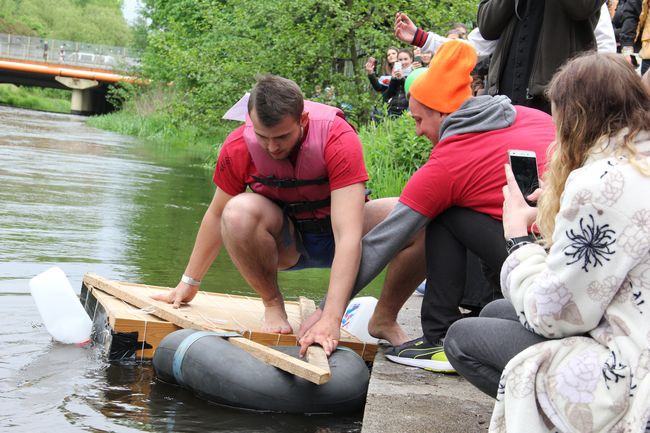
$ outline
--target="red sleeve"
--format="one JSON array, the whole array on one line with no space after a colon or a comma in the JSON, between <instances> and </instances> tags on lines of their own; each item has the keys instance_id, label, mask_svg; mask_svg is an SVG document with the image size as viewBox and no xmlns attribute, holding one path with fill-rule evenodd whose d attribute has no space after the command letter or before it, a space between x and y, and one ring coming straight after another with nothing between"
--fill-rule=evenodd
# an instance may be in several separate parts
<instances>
[{"instance_id":1,"label":"red sleeve","mask_svg":"<svg viewBox=\"0 0 650 433\"><path fill-rule=\"evenodd\" d=\"M401 194L399 201L403 204L427 217L432 219L445 210L453 205L453 193L454 183L452 179L452 175L446 169L436 158L431 158L410 178Z\"/></svg>"},{"instance_id":2,"label":"red sleeve","mask_svg":"<svg viewBox=\"0 0 650 433\"><path fill-rule=\"evenodd\" d=\"M228 194L233 196L241 193L245 191L248 179L252 166L252 161L249 153L243 138L244 124L228 135L220 150L213 177L213 182L222 190Z\"/></svg>"},{"instance_id":3,"label":"red sleeve","mask_svg":"<svg viewBox=\"0 0 650 433\"><path fill-rule=\"evenodd\" d=\"M368 177L363 158L363 152L361 143L357 134L351 126L344 120L337 115L330 129L327 142L325 146L325 157L330 185L330 190L339 189L356 183L368 181Z\"/></svg>"}]
</instances>

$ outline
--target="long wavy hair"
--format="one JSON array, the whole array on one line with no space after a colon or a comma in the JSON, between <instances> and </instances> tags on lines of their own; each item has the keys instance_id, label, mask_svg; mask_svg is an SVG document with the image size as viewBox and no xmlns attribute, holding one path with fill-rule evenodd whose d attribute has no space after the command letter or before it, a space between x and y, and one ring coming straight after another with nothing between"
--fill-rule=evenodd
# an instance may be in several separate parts
<instances>
[{"instance_id":1,"label":"long wavy hair","mask_svg":"<svg viewBox=\"0 0 650 433\"><path fill-rule=\"evenodd\" d=\"M536 223L542 237L542 243L548 247L554 242L552 237L555 226L555 219L560 207L560 198L570 173L583 165L590 155L602 151L615 155L625 154L638 171L650 176L650 168L641 162L637 155L634 140L640 131L650 130L650 93L630 64L621 55L588 53L570 60L555 75L548 86L547 94L551 102L556 130L556 139L549 149L550 163L544 175L544 188L538 204L539 211Z\"/></svg>"}]
</instances>

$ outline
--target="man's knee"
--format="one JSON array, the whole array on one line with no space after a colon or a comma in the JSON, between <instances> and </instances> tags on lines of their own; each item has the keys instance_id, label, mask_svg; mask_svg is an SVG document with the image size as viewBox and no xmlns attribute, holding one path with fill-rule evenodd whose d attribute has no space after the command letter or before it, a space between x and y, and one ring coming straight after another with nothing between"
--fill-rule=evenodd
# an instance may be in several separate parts
<instances>
[{"instance_id":1,"label":"man's knee","mask_svg":"<svg viewBox=\"0 0 650 433\"><path fill-rule=\"evenodd\" d=\"M229 200L223 211L221 221L221 227L222 231L231 234L244 236L261 227L273 225L282 225L281 218L282 214L275 204L266 198L254 193L244 193L236 196Z\"/></svg>"},{"instance_id":2,"label":"man's knee","mask_svg":"<svg viewBox=\"0 0 650 433\"><path fill-rule=\"evenodd\" d=\"M364 206L364 235L381 222L388 216L395 206L398 201L398 197L391 197L387 198L377 199L366 202Z\"/></svg>"}]
</instances>

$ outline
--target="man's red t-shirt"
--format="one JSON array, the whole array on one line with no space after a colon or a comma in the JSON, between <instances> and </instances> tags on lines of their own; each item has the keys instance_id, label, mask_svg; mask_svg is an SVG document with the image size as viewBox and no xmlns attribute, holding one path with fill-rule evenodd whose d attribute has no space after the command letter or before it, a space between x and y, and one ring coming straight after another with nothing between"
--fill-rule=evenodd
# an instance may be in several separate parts
<instances>
[{"instance_id":1,"label":"man's red t-shirt","mask_svg":"<svg viewBox=\"0 0 650 433\"><path fill-rule=\"evenodd\" d=\"M538 110L517 106L516 121L509 127L491 131L455 135L444 139L435 146L428 161L409 180L399 199L404 204L428 218L432 219L447 209L454 206L469 208L497 219L502 220L503 193L502 188L506 183L504 165L508 163L507 150L530 150L536 153L538 165L538 172L541 178L545 167L547 149L555 137L555 130L550 116Z\"/></svg>"},{"instance_id":2,"label":"man's red t-shirt","mask_svg":"<svg viewBox=\"0 0 650 433\"><path fill-rule=\"evenodd\" d=\"M330 191L368 180L368 175L364 164L362 146L357 134L347 122L337 115L330 128L324 150L325 160L329 179ZM236 195L245 191L246 186L254 182L253 175L259 175L243 138L244 124L231 133L226 139L220 151L213 178L214 183L225 192L230 195Z\"/></svg>"}]
</instances>

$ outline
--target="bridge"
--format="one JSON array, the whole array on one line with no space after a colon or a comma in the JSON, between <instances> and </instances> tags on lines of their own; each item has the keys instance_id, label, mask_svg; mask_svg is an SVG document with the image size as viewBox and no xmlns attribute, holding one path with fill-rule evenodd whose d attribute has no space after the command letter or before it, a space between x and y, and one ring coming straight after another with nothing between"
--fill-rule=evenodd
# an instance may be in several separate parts
<instances>
[{"instance_id":1,"label":"bridge","mask_svg":"<svg viewBox=\"0 0 650 433\"><path fill-rule=\"evenodd\" d=\"M134 82L138 80L124 71L133 70L139 66L139 53L129 48L101 45L28 36L4 34L0 33L0 82L28 86L55 88L71 90L71 113L85 115L111 112L113 108L106 100L106 95L109 85L123 81Z\"/></svg>"}]
</instances>

